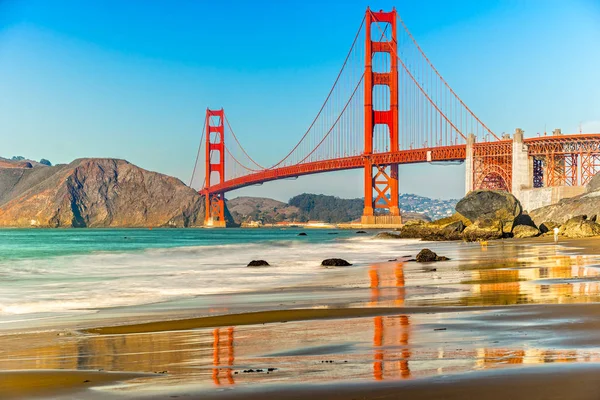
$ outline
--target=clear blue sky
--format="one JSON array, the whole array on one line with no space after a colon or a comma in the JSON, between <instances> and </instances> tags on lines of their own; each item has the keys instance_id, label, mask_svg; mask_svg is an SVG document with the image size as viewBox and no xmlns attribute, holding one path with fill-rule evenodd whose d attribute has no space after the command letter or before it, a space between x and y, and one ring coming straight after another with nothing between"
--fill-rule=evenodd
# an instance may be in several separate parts
<instances>
[{"instance_id":1,"label":"clear blue sky","mask_svg":"<svg viewBox=\"0 0 600 400\"><path fill-rule=\"evenodd\" d=\"M520 126L529 136L558 127L567 132L600 131L600 0L458 1L284 1L0 0L0 156L20 155L62 163L81 157L120 157L146 168L189 180L207 107L224 108L240 139L258 161L266 164L280 158L299 138L322 103L368 5L375 9L396 7L431 61L467 104L495 133L510 132ZM328 193L346 197L362 197L360 170L313 176L240 190L228 196L258 195L285 199L302 192ZM443 198L460 197L464 191L464 167L421 166L401 166L401 191Z\"/></svg>"}]
</instances>

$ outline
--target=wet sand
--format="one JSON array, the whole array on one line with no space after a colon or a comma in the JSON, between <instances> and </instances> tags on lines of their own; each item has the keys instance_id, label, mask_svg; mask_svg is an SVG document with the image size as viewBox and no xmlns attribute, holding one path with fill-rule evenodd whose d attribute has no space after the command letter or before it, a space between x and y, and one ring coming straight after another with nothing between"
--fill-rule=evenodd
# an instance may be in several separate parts
<instances>
[{"instance_id":1,"label":"wet sand","mask_svg":"<svg viewBox=\"0 0 600 400\"><path fill-rule=\"evenodd\" d=\"M321 399L340 400L344 399L381 400L403 399L420 400L442 399L449 400L482 399L493 400L550 400L554 399L587 400L597 400L600 396L600 381L596 378L600 372L600 364L574 366L567 368L553 366L522 368L499 372L485 372L408 381L365 383L352 383L341 385L277 386L258 389L246 388L241 390L206 393L181 392L181 396L192 399L223 400L245 399L250 400L270 398L286 400ZM152 396L139 397L141 399L156 399L165 398L165 393ZM170 392L171 396L178 396L177 392Z\"/></svg>"},{"instance_id":2,"label":"wet sand","mask_svg":"<svg viewBox=\"0 0 600 400\"><path fill-rule=\"evenodd\" d=\"M426 265L375 260L372 265L332 270L325 280L273 292L216 296L204 300L220 307L191 307L128 317L107 313L91 320L45 332L0 332L0 371L15 370L27 371L48 370L50 384L26 395L53 397L59 387L87 398L168 398L175 395L209 399L270 398L392 399L469 398L598 398L600 385L594 382L600 370L600 276L600 239L562 241L557 247L548 237L524 241L511 240L490 242L488 246L460 243L436 243L418 244L451 257L452 261ZM41 379L32 372L0 373L0 382L10 382L13 391L28 390ZM110 383L117 380L132 379L122 384L87 389L79 374L99 370L152 375L115 375L103 373L88 380Z\"/></svg>"},{"instance_id":3,"label":"wet sand","mask_svg":"<svg viewBox=\"0 0 600 400\"><path fill-rule=\"evenodd\" d=\"M31 371L16 371L0 372L0 398L5 399L22 399L34 397L52 397L72 395L76 393L85 397L90 388L98 387L104 385L112 384L148 375L144 374L122 373L110 373L95 371L87 371L33 370Z\"/></svg>"}]
</instances>

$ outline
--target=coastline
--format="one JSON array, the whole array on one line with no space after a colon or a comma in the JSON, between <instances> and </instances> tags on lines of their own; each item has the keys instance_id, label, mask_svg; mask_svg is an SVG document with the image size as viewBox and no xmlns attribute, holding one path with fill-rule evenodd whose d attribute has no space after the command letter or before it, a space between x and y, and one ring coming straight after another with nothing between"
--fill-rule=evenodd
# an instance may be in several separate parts
<instances>
[{"instance_id":1,"label":"coastline","mask_svg":"<svg viewBox=\"0 0 600 400\"><path fill-rule=\"evenodd\" d=\"M496 382L517 387L530 385L519 373L509 372L521 365L537 384L551 382L559 394L570 387L561 377L581 369L581 381L587 382L599 367L588 363L600 362L600 340L593 335L600 327L594 317L600 313L600 285L593 266L600 251L600 239L568 239L555 244L548 238L498 240L485 246L455 242L418 243L415 247L428 247L452 256L450 262L427 264L382 261L370 266L335 270L322 281L312 282L285 291L289 296L279 302L273 301L283 289L227 296L241 298L224 309L172 309L119 317L103 311L104 317L52 328L47 332L14 335L1 331L0 371L19 369L18 376L0 373L25 389L36 385L35 370L39 368L78 380L82 371L100 370L155 375L118 377L130 382L106 388L64 385L65 390L94 398L158 398L188 394L192 398L262 398L276 394L292 399L313 397L312 392L334 400L359 395L365 398L394 398L401 392L413 398L461 398ZM31 396L52 397L57 392L47 386ZM591 386L577 398L591 398L599 393ZM556 277L540 277L539 270L556 269ZM117 382L112 375L97 381L103 385ZM552 371L540 364L564 362L564 367L556 365ZM270 374L243 371L274 368ZM532 393L525 387L517 394L523 398ZM566 286L586 285L568 293ZM447 379L461 383L446 386ZM432 392L429 383L441 386Z\"/></svg>"}]
</instances>

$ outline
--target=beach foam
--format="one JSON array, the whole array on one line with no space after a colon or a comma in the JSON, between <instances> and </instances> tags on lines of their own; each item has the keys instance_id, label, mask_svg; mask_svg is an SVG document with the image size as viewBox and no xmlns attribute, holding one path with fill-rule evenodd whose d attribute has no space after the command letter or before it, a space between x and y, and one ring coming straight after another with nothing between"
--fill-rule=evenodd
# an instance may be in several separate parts
<instances>
[{"instance_id":1,"label":"beach foam","mask_svg":"<svg viewBox=\"0 0 600 400\"><path fill-rule=\"evenodd\" d=\"M319 275L329 273L319 265L324 258L342 257L357 265L364 265L378 259L382 261L408 254L404 249L416 241L382 241L364 237L356 237L347 233L334 238L327 237L326 232L310 233L311 236L320 236L322 240L314 238L310 241L298 239L270 240L253 232L251 238L235 243L162 248L122 251L93 251L86 254L4 260L0 262L0 274L6 284L0 294L0 322L7 316L38 314L45 316L56 313L93 312L106 308L142 305L213 294L235 293L289 286L312 280ZM265 268L246 268L247 263L253 259L265 259L273 266ZM237 237L244 237L244 232L238 231L231 233Z\"/></svg>"}]
</instances>

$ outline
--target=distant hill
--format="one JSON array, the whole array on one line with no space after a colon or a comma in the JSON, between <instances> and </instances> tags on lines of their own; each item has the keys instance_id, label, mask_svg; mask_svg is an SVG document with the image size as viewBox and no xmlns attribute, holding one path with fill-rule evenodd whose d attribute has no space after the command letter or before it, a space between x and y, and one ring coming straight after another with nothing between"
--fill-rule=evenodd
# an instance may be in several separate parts
<instances>
[{"instance_id":1,"label":"distant hill","mask_svg":"<svg viewBox=\"0 0 600 400\"><path fill-rule=\"evenodd\" d=\"M110 159L78 159L67 165L49 166L27 164L21 166L3 158L0 162L0 226L13 227L27 227L32 226L49 227L182 227L202 225L204 217L204 199L194 190L188 187L178 179L142 169L124 160Z\"/></svg>"},{"instance_id":2,"label":"distant hill","mask_svg":"<svg viewBox=\"0 0 600 400\"><path fill-rule=\"evenodd\" d=\"M238 223L250 221L261 221L264 223L273 223L286 220L291 221L298 220L300 213L298 208L276 200L267 198L251 197L240 197L227 201L228 208L234 220Z\"/></svg>"},{"instance_id":3,"label":"distant hill","mask_svg":"<svg viewBox=\"0 0 600 400\"><path fill-rule=\"evenodd\" d=\"M228 200L227 204L236 223L255 221L261 221L265 223L273 223L282 221L297 222L306 222L310 220L316 220L334 223L352 222L361 219L364 203L363 199L343 199L333 196L303 193L290 199L288 204L273 199L252 197L241 197ZM428 216L423 213L402 210L404 220L416 219L431 220ZM432 199L417 197L422 198L424 203L432 202ZM406 195L410 200L412 195ZM434 199L432 204L436 204ZM416 204L411 207L416 208Z\"/></svg>"},{"instance_id":4,"label":"distant hill","mask_svg":"<svg viewBox=\"0 0 600 400\"><path fill-rule=\"evenodd\" d=\"M301 214L303 220L317 220L332 223L345 222L349 222L360 218L363 212L364 202L362 199L343 199L333 196L310 194L305 193L294 197L289 200L289 204L296 207L300 210Z\"/></svg>"},{"instance_id":5,"label":"distant hill","mask_svg":"<svg viewBox=\"0 0 600 400\"><path fill-rule=\"evenodd\" d=\"M430 219L440 219L452 215L455 211L455 207L459 199L442 200L430 198L413 194L400 194L399 203L401 209L404 213L411 212L423 214L427 215Z\"/></svg>"}]
</instances>

